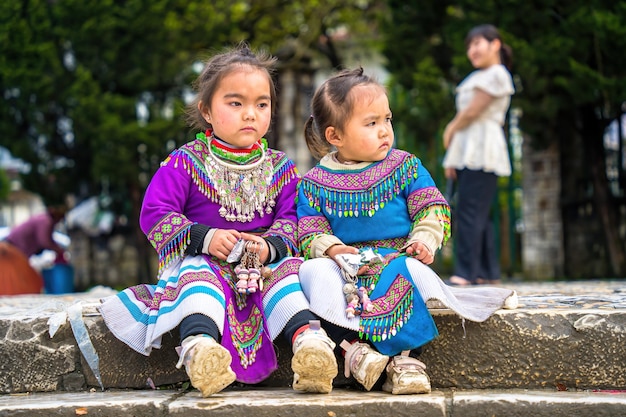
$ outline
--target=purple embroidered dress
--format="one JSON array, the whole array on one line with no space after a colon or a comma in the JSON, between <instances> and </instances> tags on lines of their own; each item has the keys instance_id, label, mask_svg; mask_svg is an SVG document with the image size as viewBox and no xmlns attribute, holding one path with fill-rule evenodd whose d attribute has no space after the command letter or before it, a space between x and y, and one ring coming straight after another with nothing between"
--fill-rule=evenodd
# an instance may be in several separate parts
<instances>
[{"instance_id":1,"label":"purple embroidered dress","mask_svg":"<svg viewBox=\"0 0 626 417\"><path fill-rule=\"evenodd\" d=\"M297 257L295 196L299 175L293 162L280 151L266 149L259 173L268 180L257 181L237 172L228 178L228 169L221 178L212 167L218 166L215 154L203 133L197 139L172 152L157 171L146 191L141 213L140 226L159 255L159 279L157 285L140 285L129 288L105 300L100 309L107 325L118 338L140 353L148 356L153 348L160 348L162 335L176 328L184 317L197 313L205 314L215 321L222 336L221 344L230 351L233 358L232 367L241 383L258 383L276 370L277 363L272 342L281 332L291 317L309 307L297 279L297 272L302 260ZM238 294L235 287L234 266L205 254L195 256L187 255L194 224L221 229L232 229L259 234L273 243L286 256L271 265L272 277L264 279L262 291L247 295ZM239 188L247 188L250 193L236 194Z\"/></svg>"},{"instance_id":2,"label":"purple embroidered dress","mask_svg":"<svg viewBox=\"0 0 626 417\"><path fill-rule=\"evenodd\" d=\"M426 307L427 300L438 300L462 316L474 321L484 321L499 308L513 291L497 288L486 290L447 287L430 267L400 251L408 242L421 241L434 253L450 234L450 213L448 204L417 157L400 150L392 149L383 161L350 165L340 163L330 154L323 158L318 165L304 175L299 187L297 208L300 245L306 260L301 266L299 274L302 288L310 303L310 310L331 323L359 332L362 338L370 340L381 353L391 355L419 347L437 336L437 330ZM359 247L374 247L385 258L385 262L376 264L366 274L358 276L357 288L364 287L373 304L373 309L352 317L346 316L345 282L338 265L322 254L329 246L338 243Z\"/></svg>"}]
</instances>

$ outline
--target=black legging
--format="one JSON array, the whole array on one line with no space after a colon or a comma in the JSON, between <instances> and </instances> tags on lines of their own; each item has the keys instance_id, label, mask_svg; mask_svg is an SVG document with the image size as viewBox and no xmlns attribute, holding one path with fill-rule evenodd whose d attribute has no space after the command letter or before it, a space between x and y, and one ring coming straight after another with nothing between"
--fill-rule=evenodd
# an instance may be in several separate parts
<instances>
[{"instance_id":1,"label":"black legging","mask_svg":"<svg viewBox=\"0 0 626 417\"><path fill-rule=\"evenodd\" d=\"M180 339L181 341L189 336L201 334L206 334L212 337L219 342L220 340L220 335L218 327L213 319L203 314L196 313L186 317L181 322L179 327ZM283 330L283 335L290 345L293 337L296 331L303 326L308 324L310 320L317 320L317 317L307 309L299 312L290 319Z\"/></svg>"}]
</instances>

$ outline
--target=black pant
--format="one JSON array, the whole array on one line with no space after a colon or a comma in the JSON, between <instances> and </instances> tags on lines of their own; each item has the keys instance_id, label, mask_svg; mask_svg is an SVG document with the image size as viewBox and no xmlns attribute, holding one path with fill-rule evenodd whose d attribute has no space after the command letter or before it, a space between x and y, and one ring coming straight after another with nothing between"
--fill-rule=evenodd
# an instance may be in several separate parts
<instances>
[{"instance_id":1,"label":"black pant","mask_svg":"<svg viewBox=\"0 0 626 417\"><path fill-rule=\"evenodd\" d=\"M493 173L464 169L457 171L457 202L454 214L455 231L454 236L455 253L456 257L454 270L454 274L474 282L478 277L489 280L500 279L500 267L495 248L493 225L490 220L490 210L497 191L497 176Z\"/></svg>"},{"instance_id":2,"label":"black pant","mask_svg":"<svg viewBox=\"0 0 626 417\"><path fill-rule=\"evenodd\" d=\"M180 340L184 340L186 337L199 334L206 334L212 337L219 342L220 336L218 327L211 317L198 313L185 317L180 324L179 328ZM286 325L282 333L290 345L294 334L301 327L308 324L310 320L317 320L317 317L307 310L302 310L291 318Z\"/></svg>"}]
</instances>

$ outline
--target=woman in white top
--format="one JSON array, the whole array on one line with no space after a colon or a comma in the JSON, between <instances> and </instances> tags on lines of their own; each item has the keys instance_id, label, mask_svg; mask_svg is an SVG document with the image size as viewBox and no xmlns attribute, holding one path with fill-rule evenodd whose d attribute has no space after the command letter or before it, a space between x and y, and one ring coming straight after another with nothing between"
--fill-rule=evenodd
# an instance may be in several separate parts
<instances>
[{"instance_id":1,"label":"woman in white top","mask_svg":"<svg viewBox=\"0 0 626 417\"><path fill-rule=\"evenodd\" d=\"M449 284L462 285L499 282L500 268L494 246L492 225L489 219L489 212L497 190L497 177L511 175L511 166L503 127L514 89L511 75L509 71L511 63L511 49L503 43L497 28L492 25L480 25L470 31L465 40L467 55L475 70L460 83L456 90L456 115L446 126L443 136L443 142L446 153L443 163L446 178L457 181L457 199L454 222L456 227L454 235L456 259L453 276L449 279Z\"/></svg>"}]
</instances>

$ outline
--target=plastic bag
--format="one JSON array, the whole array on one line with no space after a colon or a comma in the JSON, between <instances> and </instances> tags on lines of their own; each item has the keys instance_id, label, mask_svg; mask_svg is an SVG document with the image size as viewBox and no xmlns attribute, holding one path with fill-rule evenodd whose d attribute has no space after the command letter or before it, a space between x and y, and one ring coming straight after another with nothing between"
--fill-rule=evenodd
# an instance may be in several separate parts
<instances>
[{"instance_id":1,"label":"plastic bag","mask_svg":"<svg viewBox=\"0 0 626 417\"><path fill-rule=\"evenodd\" d=\"M345 273L350 276L356 276L360 268L364 265L385 259L372 248L361 248L358 254L343 254L337 255L336 260L337 262Z\"/></svg>"}]
</instances>

